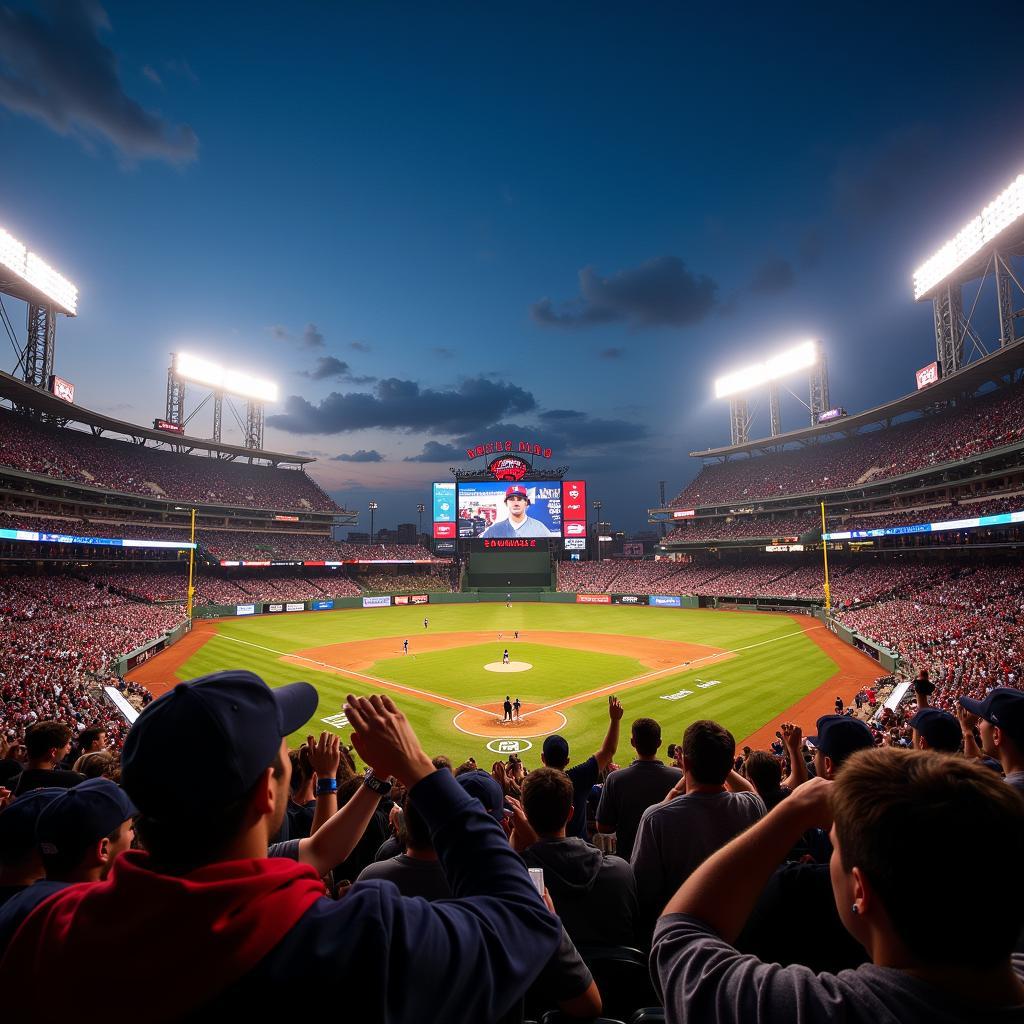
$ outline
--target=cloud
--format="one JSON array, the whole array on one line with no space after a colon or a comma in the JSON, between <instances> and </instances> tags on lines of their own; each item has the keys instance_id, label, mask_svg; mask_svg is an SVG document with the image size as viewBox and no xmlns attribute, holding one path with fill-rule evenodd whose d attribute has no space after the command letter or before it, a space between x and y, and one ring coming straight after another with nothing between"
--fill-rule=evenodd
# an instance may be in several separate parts
<instances>
[{"instance_id":1,"label":"cloud","mask_svg":"<svg viewBox=\"0 0 1024 1024\"><path fill-rule=\"evenodd\" d=\"M618 347L609 347L599 351L599 356L604 359L612 360L622 358L625 354L625 350Z\"/></svg>"},{"instance_id":2,"label":"cloud","mask_svg":"<svg viewBox=\"0 0 1024 1024\"><path fill-rule=\"evenodd\" d=\"M354 350L360 352L367 352L371 351L371 346L363 341L356 340L349 343L349 347Z\"/></svg>"},{"instance_id":3,"label":"cloud","mask_svg":"<svg viewBox=\"0 0 1024 1024\"><path fill-rule=\"evenodd\" d=\"M193 85L197 85L200 79L190 65L187 60L166 60L164 64L165 69L169 72L185 79Z\"/></svg>"},{"instance_id":4,"label":"cloud","mask_svg":"<svg viewBox=\"0 0 1024 1024\"><path fill-rule=\"evenodd\" d=\"M457 353L454 350L447 347L437 346L432 349L432 352L439 357L447 359L454 358Z\"/></svg>"},{"instance_id":5,"label":"cloud","mask_svg":"<svg viewBox=\"0 0 1024 1024\"><path fill-rule=\"evenodd\" d=\"M448 433L459 432L483 426L506 414L532 411L536 404L532 394L516 386L477 377L463 380L457 387L442 391L422 388L414 381L389 378L379 381L372 392L332 393L315 405L299 395L290 395L285 402L285 413L267 417L267 424L273 428L300 434L333 434L376 427L397 430L431 430Z\"/></svg>"},{"instance_id":6,"label":"cloud","mask_svg":"<svg viewBox=\"0 0 1024 1024\"><path fill-rule=\"evenodd\" d=\"M360 463L374 463L383 461L383 456L376 450L370 450L360 449L352 453L341 453L333 457L333 461Z\"/></svg>"},{"instance_id":7,"label":"cloud","mask_svg":"<svg viewBox=\"0 0 1024 1024\"><path fill-rule=\"evenodd\" d=\"M325 356L317 359L314 369L310 371L300 371L300 375L313 380L338 379L348 378L349 372L349 364L332 356Z\"/></svg>"},{"instance_id":8,"label":"cloud","mask_svg":"<svg viewBox=\"0 0 1024 1024\"><path fill-rule=\"evenodd\" d=\"M325 340L324 336L317 328L315 324L311 323L306 325L301 338L301 344L307 348L320 348L325 346Z\"/></svg>"},{"instance_id":9,"label":"cloud","mask_svg":"<svg viewBox=\"0 0 1024 1024\"><path fill-rule=\"evenodd\" d=\"M761 264L756 270L750 283L750 291L756 294L775 294L789 289L794 285L796 278L795 272L791 264L785 259L778 257L771 257Z\"/></svg>"},{"instance_id":10,"label":"cloud","mask_svg":"<svg viewBox=\"0 0 1024 1024\"><path fill-rule=\"evenodd\" d=\"M54 0L46 5L48 17L0 6L0 106L38 120L62 136L72 136L88 147L96 137L104 138L129 161L153 159L181 165L195 160L198 155L198 137L188 124L173 125L159 115L146 110L124 92L114 52L100 40L99 33L110 28L100 4L86 0Z\"/></svg>"},{"instance_id":11,"label":"cloud","mask_svg":"<svg viewBox=\"0 0 1024 1024\"><path fill-rule=\"evenodd\" d=\"M289 330L283 325L277 324L271 326L269 330L272 336L277 340L285 341L291 339L291 335Z\"/></svg>"},{"instance_id":12,"label":"cloud","mask_svg":"<svg viewBox=\"0 0 1024 1024\"><path fill-rule=\"evenodd\" d=\"M531 307L531 316L540 325L567 328L585 327L625 321L635 327L690 326L701 322L710 314L716 303L717 283L707 276L692 274L679 257L663 256L647 261L636 268L624 270L604 278L592 266L585 267L579 272L580 294L557 309L550 298L541 299Z\"/></svg>"},{"instance_id":13,"label":"cloud","mask_svg":"<svg viewBox=\"0 0 1024 1024\"><path fill-rule=\"evenodd\" d=\"M163 84L161 79L157 71L149 65L144 65L141 70L141 73L154 84L162 88Z\"/></svg>"},{"instance_id":14,"label":"cloud","mask_svg":"<svg viewBox=\"0 0 1024 1024\"><path fill-rule=\"evenodd\" d=\"M466 454L466 449L456 444L445 444L433 441L429 441L424 444L423 452L415 456L406 457L403 461L408 462L425 462L438 463L465 460Z\"/></svg>"},{"instance_id":15,"label":"cloud","mask_svg":"<svg viewBox=\"0 0 1024 1024\"><path fill-rule=\"evenodd\" d=\"M318 450L299 450L295 453L300 456L315 457L327 457L330 453Z\"/></svg>"},{"instance_id":16,"label":"cloud","mask_svg":"<svg viewBox=\"0 0 1024 1024\"><path fill-rule=\"evenodd\" d=\"M527 440L551 446L554 451L554 461L569 456L575 466L587 450L596 449L596 456L606 460L608 449L622 448L650 437L650 431L644 424L626 420L593 418L581 411L562 409L540 413L538 418L542 421L540 427L506 423L498 423L485 428L456 436L446 443L435 441L425 442L422 453L404 458L405 462L465 462L467 449L487 440Z\"/></svg>"}]
</instances>

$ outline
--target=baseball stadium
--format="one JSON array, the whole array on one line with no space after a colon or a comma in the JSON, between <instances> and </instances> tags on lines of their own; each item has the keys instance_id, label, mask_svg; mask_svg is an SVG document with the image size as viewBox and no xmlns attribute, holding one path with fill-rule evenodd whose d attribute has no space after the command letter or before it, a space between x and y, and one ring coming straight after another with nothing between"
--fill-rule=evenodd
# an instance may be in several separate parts
<instances>
[{"instance_id":1,"label":"baseball stadium","mask_svg":"<svg viewBox=\"0 0 1024 1024\"><path fill-rule=\"evenodd\" d=\"M63 1019L33 1002L50 974L80 996L95 990L96 948L124 951L126 978L181 977L154 1005L151 1020L197 1020L216 1013L280 1014L344 990L353 1020L511 1024L1024 1019L1024 903L1013 877L1024 851L1024 172L908 276L901 304L930 310L933 329L908 340L917 374L876 369L879 404L854 408L829 374L839 352L826 336L714 352L716 377L690 380L678 404L700 406L720 427L717 447L690 440L675 456L676 487L651 478L650 501L617 479L617 452L573 451L555 410L520 429L500 417L445 434L444 457L389 456L393 464L432 462L404 524L378 528L386 494L365 500L376 450L336 455L303 447L275 424L313 405L252 364L190 340L150 366L138 389L162 396L146 416L82 400L62 334L98 312L53 251L37 256L29 214L0 226L0 321L12 349L0 382L0 990L11 1013L29 1020ZM533 321L555 329L622 322L610 304L631 282L585 268L578 301L536 303ZM324 370L295 369L293 391L352 367L320 354ZM281 342L319 354L324 338L311 326ZM162 88L172 74L163 64L143 77ZM3 7L0 35L18 19Z\"/></svg>"}]
</instances>

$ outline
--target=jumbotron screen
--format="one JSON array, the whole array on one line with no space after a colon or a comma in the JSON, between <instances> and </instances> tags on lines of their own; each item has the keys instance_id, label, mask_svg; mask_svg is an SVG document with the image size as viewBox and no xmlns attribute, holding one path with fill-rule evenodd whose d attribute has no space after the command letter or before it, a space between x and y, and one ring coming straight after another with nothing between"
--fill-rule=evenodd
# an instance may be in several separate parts
<instances>
[{"instance_id":1,"label":"jumbotron screen","mask_svg":"<svg viewBox=\"0 0 1024 1024\"><path fill-rule=\"evenodd\" d=\"M586 482L552 480L513 482L485 481L434 484L433 495L434 535L435 539L586 537Z\"/></svg>"}]
</instances>

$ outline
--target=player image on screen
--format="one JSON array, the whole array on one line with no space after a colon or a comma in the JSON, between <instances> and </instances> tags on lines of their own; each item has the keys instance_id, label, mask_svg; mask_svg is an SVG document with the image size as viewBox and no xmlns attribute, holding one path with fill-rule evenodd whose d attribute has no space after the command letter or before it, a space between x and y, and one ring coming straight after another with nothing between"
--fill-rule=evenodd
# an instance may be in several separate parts
<instances>
[{"instance_id":1,"label":"player image on screen","mask_svg":"<svg viewBox=\"0 0 1024 1024\"><path fill-rule=\"evenodd\" d=\"M521 484L513 484L506 489L504 500L507 511L507 518L500 519L483 531L481 538L513 538L520 537L541 538L555 536L542 522L529 516L530 499L526 487Z\"/></svg>"}]
</instances>

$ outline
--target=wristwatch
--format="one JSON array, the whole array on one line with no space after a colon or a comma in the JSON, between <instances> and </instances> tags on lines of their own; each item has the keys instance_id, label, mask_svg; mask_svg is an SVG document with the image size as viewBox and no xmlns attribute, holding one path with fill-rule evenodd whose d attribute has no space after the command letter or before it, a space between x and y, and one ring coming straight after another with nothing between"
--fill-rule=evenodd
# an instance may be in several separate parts
<instances>
[{"instance_id":1,"label":"wristwatch","mask_svg":"<svg viewBox=\"0 0 1024 1024\"><path fill-rule=\"evenodd\" d=\"M371 769L367 769L363 779L364 785L379 796L384 797L389 796L392 790L392 783L377 778Z\"/></svg>"}]
</instances>

